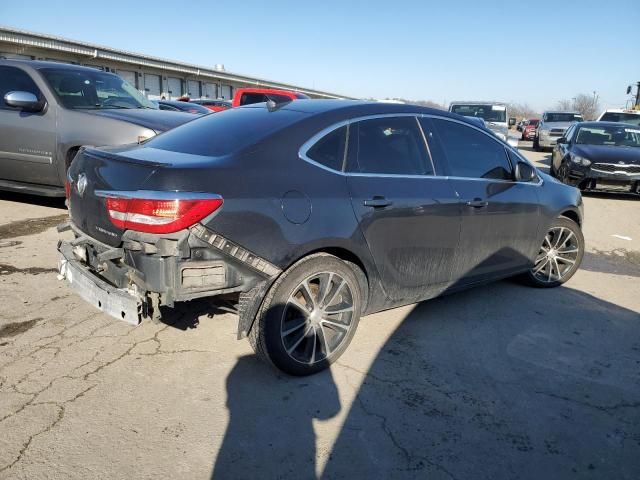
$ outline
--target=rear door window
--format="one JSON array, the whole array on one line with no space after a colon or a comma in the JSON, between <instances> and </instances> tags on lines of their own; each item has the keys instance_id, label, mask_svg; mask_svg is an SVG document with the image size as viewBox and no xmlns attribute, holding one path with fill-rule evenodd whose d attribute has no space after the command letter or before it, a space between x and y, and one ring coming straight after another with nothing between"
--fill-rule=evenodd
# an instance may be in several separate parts
<instances>
[{"instance_id":1,"label":"rear door window","mask_svg":"<svg viewBox=\"0 0 640 480\"><path fill-rule=\"evenodd\" d=\"M349 170L355 173L384 174L397 175L433 175L433 171L423 137L415 117L411 116L403 116L401 117L388 117L365 120L352 124L351 135L355 135L355 147L357 151L355 161L349 166Z\"/></svg>"},{"instance_id":2,"label":"rear door window","mask_svg":"<svg viewBox=\"0 0 640 480\"><path fill-rule=\"evenodd\" d=\"M347 126L343 126L329 133L323 137L317 142L306 152L306 156L313 161L333 170L341 171L343 166L344 157L347 132Z\"/></svg>"},{"instance_id":3,"label":"rear door window","mask_svg":"<svg viewBox=\"0 0 640 480\"><path fill-rule=\"evenodd\" d=\"M455 177L476 178L503 180L513 180L513 170L507 156L503 145L491 136L478 130L460 123L448 120L434 118L432 120L437 130L438 136L448 164L450 175Z\"/></svg>"}]
</instances>

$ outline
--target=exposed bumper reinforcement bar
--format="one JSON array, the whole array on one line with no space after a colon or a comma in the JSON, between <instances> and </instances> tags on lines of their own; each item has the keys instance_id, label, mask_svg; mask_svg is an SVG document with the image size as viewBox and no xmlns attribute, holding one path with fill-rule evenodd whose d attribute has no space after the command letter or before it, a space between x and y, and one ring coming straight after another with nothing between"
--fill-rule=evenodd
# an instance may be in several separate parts
<instances>
[{"instance_id":1,"label":"exposed bumper reinforcement bar","mask_svg":"<svg viewBox=\"0 0 640 480\"><path fill-rule=\"evenodd\" d=\"M67 242L62 241L57 245L60 256L58 269L59 273L59 279L65 279L73 291L90 304L113 317L130 324L137 325L142 321L142 300L123 290L112 286L95 275L86 267L76 259L73 253L73 246Z\"/></svg>"}]
</instances>

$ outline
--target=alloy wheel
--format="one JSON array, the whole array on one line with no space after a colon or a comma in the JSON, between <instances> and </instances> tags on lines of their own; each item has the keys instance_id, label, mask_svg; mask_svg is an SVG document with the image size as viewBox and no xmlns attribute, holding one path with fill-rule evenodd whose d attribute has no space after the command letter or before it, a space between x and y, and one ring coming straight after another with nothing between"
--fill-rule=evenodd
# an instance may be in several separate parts
<instances>
[{"instance_id":1,"label":"alloy wheel","mask_svg":"<svg viewBox=\"0 0 640 480\"><path fill-rule=\"evenodd\" d=\"M308 365L312 365L329 357L338 350L347 338L353 324L354 308L353 294L349 285L343 277L333 272L322 272L311 275L297 285L290 296L283 310L280 327L281 340L287 354L296 361Z\"/></svg>"},{"instance_id":2,"label":"alloy wheel","mask_svg":"<svg viewBox=\"0 0 640 480\"><path fill-rule=\"evenodd\" d=\"M563 227L554 227L549 230L546 236L534 263L532 273L537 280L546 283L551 283L560 281L574 269L579 255L579 245L577 237L569 228Z\"/></svg>"}]
</instances>

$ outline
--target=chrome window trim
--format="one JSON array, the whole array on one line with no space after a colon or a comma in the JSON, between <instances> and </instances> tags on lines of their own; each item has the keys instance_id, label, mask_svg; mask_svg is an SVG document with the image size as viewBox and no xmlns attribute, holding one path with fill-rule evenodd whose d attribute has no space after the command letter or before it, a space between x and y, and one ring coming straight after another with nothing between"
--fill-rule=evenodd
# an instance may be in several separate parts
<instances>
[{"instance_id":1,"label":"chrome window trim","mask_svg":"<svg viewBox=\"0 0 640 480\"><path fill-rule=\"evenodd\" d=\"M416 116L415 119L422 136L423 142L426 148L427 153L432 169L432 174L428 176L437 176L436 173L435 165L431 153L430 147L418 116Z\"/></svg>"},{"instance_id":2,"label":"chrome window trim","mask_svg":"<svg viewBox=\"0 0 640 480\"><path fill-rule=\"evenodd\" d=\"M105 198L113 197L114 198L139 199L158 200L199 200L222 199L222 196L216 194L200 192L170 191L162 191L140 190L129 191L107 190L95 190L94 195L98 197Z\"/></svg>"},{"instance_id":3,"label":"chrome window trim","mask_svg":"<svg viewBox=\"0 0 640 480\"><path fill-rule=\"evenodd\" d=\"M313 165L330 172L341 175L344 175L344 171L347 157L349 134L349 128L347 131L345 142L345 150L341 170L332 169L312 159L307 155L309 150L319 141L326 136L336 130L345 126L349 126L351 120L344 120L331 125L321 130L308 139L300 148L298 152L298 157L303 160Z\"/></svg>"},{"instance_id":4,"label":"chrome window trim","mask_svg":"<svg viewBox=\"0 0 640 480\"><path fill-rule=\"evenodd\" d=\"M538 174L538 182L526 182L514 180L507 180L439 175L435 167L428 142L418 118L435 118L454 122L474 129L482 133L506 148L512 148L508 143L496 137L491 133L473 125L453 118L433 114L411 113L390 113L388 114L375 114L356 117L337 122L319 131L302 144L298 152L298 157L302 160L324 170L338 175L345 176L384 178L419 178L482 181L489 181L503 183L509 183L538 186L544 183L542 177ZM345 172L348 156L349 138L351 133L350 124L365 120L391 117L415 117L426 146L428 155L434 171L433 175L385 174L353 172ZM335 170L313 160L307 156L307 152L322 138L337 129L348 125L345 145L344 160L341 170ZM518 156L537 170L535 166L521 155L517 150L513 150ZM510 162L508 156L505 151L506 160Z\"/></svg>"},{"instance_id":5,"label":"chrome window trim","mask_svg":"<svg viewBox=\"0 0 640 480\"><path fill-rule=\"evenodd\" d=\"M344 158L342 169L337 171L311 159L307 154L310 149L320 140L325 136L338 129L346 125L350 127L351 124L366 120L395 117L414 117L422 134L423 141L426 143L424 133L419 124L418 118L422 114L414 113L390 113L388 114L375 114L356 117L338 122L327 127L315 134L305 142L303 143L298 152L298 157L303 160L327 171L344 176L354 175L355 176L371 176L394 177L420 178L429 177L437 177L428 145L426 147L432 167L434 171L434 175L415 175L393 174L382 174L351 172L345 172L348 155L348 147L351 128L347 129Z\"/></svg>"}]
</instances>

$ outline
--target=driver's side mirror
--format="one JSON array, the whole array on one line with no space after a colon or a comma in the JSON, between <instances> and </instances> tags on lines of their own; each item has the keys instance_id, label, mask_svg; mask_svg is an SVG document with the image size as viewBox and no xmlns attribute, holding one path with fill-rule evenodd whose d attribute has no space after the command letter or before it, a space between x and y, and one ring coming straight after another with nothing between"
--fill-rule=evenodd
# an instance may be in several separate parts
<instances>
[{"instance_id":1,"label":"driver's side mirror","mask_svg":"<svg viewBox=\"0 0 640 480\"><path fill-rule=\"evenodd\" d=\"M516 165L515 175L517 180L525 182L529 182L535 180L537 176L535 168L529 164L521 161L519 161Z\"/></svg>"},{"instance_id":2,"label":"driver's side mirror","mask_svg":"<svg viewBox=\"0 0 640 480\"><path fill-rule=\"evenodd\" d=\"M31 112L39 112L43 110L44 106L44 102L41 101L32 93L24 91L11 91L4 95L4 102L9 106L22 109L23 110Z\"/></svg>"},{"instance_id":3,"label":"driver's side mirror","mask_svg":"<svg viewBox=\"0 0 640 480\"><path fill-rule=\"evenodd\" d=\"M558 144L565 144L567 143L567 139L563 136L564 137L560 137L557 141Z\"/></svg>"},{"instance_id":4,"label":"driver's side mirror","mask_svg":"<svg viewBox=\"0 0 640 480\"><path fill-rule=\"evenodd\" d=\"M508 123L510 127L515 125L516 123L516 118L514 117L510 117L509 119L509 123Z\"/></svg>"}]
</instances>

